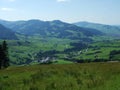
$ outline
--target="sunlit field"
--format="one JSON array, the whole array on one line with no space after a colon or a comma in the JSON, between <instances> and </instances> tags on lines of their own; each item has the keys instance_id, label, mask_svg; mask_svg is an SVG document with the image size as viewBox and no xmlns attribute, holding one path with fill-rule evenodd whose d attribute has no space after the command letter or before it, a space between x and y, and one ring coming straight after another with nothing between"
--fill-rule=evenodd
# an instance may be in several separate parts
<instances>
[{"instance_id":1,"label":"sunlit field","mask_svg":"<svg viewBox=\"0 0 120 90\"><path fill-rule=\"evenodd\" d=\"M14 67L10 67L6 69L2 70L0 70L0 90L119 90L120 88L120 63L115 63L115 62L113 63L93 63L75 64L70 64L64 65L66 64L60 65L56 64L52 65L40 65L26 66Z\"/></svg>"}]
</instances>

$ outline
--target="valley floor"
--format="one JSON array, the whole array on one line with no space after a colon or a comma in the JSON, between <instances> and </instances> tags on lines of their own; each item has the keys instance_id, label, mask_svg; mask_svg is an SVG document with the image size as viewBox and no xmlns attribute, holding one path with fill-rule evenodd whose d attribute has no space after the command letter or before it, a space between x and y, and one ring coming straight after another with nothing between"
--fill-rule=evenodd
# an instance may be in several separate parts
<instances>
[{"instance_id":1,"label":"valley floor","mask_svg":"<svg viewBox=\"0 0 120 90\"><path fill-rule=\"evenodd\" d=\"M28 66L14 67L10 67L4 70L0 70L0 90L119 90L120 88L120 63L118 62L112 62L108 63L92 63L74 64L67 64L60 65L56 64L52 65L38 65Z\"/></svg>"}]
</instances>

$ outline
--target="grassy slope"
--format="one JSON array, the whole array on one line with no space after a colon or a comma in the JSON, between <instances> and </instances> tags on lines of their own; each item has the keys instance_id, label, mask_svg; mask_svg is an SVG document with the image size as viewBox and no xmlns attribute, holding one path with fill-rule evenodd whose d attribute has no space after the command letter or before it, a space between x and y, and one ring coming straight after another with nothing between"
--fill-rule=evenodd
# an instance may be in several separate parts
<instances>
[{"instance_id":1,"label":"grassy slope","mask_svg":"<svg viewBox=\"0 0 120 90\"><path fill-rule=\"evenodd\" d=\"M72 42L79 42L76 40L63 39L53 38L41 38L41 37L36 35L36 36L27 37L20 35L18 35L18 36L20 40L11 40L7 41L9 45L9 53L10 59L13 65L14 64L28 64L30 60L31 63L30 64L34 63L34 61L37 59L34 59L36 54L40 51L48 51L53 50L62 51L62 53L65 49L69 49L73 47L69 45ZM114 40L109 38L101 37L98 38L94 37L94 39L93 37L94 43L90 44L92 45L88 44L93 47L89 47L86 53L87 46L86 49L81 50L82 52L81 54L79 50L78 51L74 51L70 52L72 54L64 53L56 54L57 57L56 60L62 60L57 62L59 63L66 63L63 58L66 57L71 57L73 61L74 60L87 60L85 59L95 60L95 55L98 55L98 58L101 59L105 59L109 60L109 55L110 51L115 50L120 50L120 40ZM116 60L120 57L120 56L117 56L113 59ZM100 53L95 54L95 52L97 52L100 51ZM103 40L108 40L108 42L106 41L104 42ZM100 48L95 48L95 47L99 47ZM2 41L1 39L0 42Z\"/></svg>"},{"instance_id":2,"label":"grassy slope","mask_svg":"<svg viewBox=\"0 0 120 90\"><path fill-rule=\"evenodd\" d=\"M21 40L17 41L8 41L9 45L9 47L10 59L14 62L18 62L18 64L21 60L22 62L26 61L25 59L27 58L33 60L35 60L32 58L36 55L35 54L42 50L43 51L55 50L59 51L63 51L66 47L67 44L68 48L70 47L69 43L73 41L71 41L67 39L63 39L65 40L53 38L52 39L50 38L41 38L36 36L34 37L28 37L27 40L25 40L23 37ZM18 45L18 42L22 44L20 45ZM26 41L29 43L27 45ZM31 54L31 58L30 56Z\"/></svg>"},{"instance_id":3,"label":"grassy slope","mask_svg":"<svg viewBox=\"0 0 120 90\"><path fill-rule=\"evenodd\" d=\"M9 67L8 69L4 70L0 70L0 90L119 90L120 86L120 63L91 63L87 64L77 64L59 65L37 65L31 66L13 67Z\"/></svg>"},{"instance_id":4,"label":"grassy slope","mask_svg":"<svg viewBox=\"0 0 120 90\"><path fill-rule=\"evenodd\" d=\"M26 61L34 61L35 54L39 52L40 50L45 51L53 50L62 51L67 48L67 49L72 47L71 45L70 47L70 42L78 42L74 40L72 41L73 40L63 39L65 40L54 38L41 38L36 36L34 37L28 37L26 41L25 37L24 36L21 40L17 41L8 41L9 45L9 48L10 58L12 62L16 62L16 64L17 64L21 63L19 62L26 63ZM65 56L70 56L74 59L72 60L77 59L77 60L84 59L84 60L89 59L93 60L95 59L95 55L98 55L98 58L101 59L108 59L109 61L109 55L110 51L115 50L120 50L120 40L116 40L106 41L105 42L101 40L102 41L97 41L91 44L92 45L88 44L93 47L89 47L86 53L86 49L81 50L82 52L81 54L77 54L81 51L74 52L76 51L72 52L71 51L72 55L68 55L67 53L55 54L59 57L57 59L62 61L58 62L59 63L63 63L61 62L63 61L64 63L63 59L60 58L63 58ZM98 52L99 51L100 53L95 54L95 52ZM117 60L118 57L119 59L119 56L115 58ZM96 48L97 47L99 48Z\"/></svg>"},{"instance_id":5,"label":"grassy slope","mask_svg":"<svg viewBox=\"0 0 120 90\"><path fill-rule=\"evenodd\" d=\"M90 59L94 60L95 59L95 55L98 55L98 58L101 59L108 59L109 61L109 55L112 50L120 50L120 40L112 40L107 42L106 40L105 42L103 41L95 42L90 45L91 46L93 47L88 48L88 50L86 53L85 50L82 50L83 53L76 58L85 59ZM119 59L120 55L117 59L116 57L116 60ZM100 53L95 53L98 52Z\"/></svg>"}]
</instances>

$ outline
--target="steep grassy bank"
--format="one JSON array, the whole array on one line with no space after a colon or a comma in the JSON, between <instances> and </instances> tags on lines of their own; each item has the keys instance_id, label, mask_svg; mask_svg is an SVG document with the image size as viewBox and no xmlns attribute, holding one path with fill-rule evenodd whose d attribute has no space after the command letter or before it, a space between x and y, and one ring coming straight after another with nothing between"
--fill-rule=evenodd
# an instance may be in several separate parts
<instances>
[{"instance_id":1,"label":"steep grassy bank","mask_svg":"<svg viewBox=\"0 0 120 90\"><path fill-rule=\"evenodd\" d=\"M120 63L88 63L86 64L78 64L60 65L37 65L31 66L13 67L9 67L8 69L0 71L0 90L119 90L120 86Z\"/></svg>"}]
</instances>

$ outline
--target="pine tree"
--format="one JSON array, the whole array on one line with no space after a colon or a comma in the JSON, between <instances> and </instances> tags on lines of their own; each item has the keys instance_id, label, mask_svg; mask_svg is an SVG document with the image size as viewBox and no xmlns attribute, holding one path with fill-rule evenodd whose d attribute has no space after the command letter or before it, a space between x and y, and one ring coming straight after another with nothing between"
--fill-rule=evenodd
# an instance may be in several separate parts
<instances>
[{"instance_id":1,"label":"pine tree","mask_svg":"<svg viewBox=\"0 0 120 90\"><path fill-rule=\"evenodd\" d=\"M6 41L3 41L2 45L0 45L0 69L5 68L7 68L9 65L9 60L8 51L8 47Z\"/></svg>"},{"instance_id":2,"label":"pine tree","mask_svg":"<svg viewBox=\"0 0 120 90\"><path fill-rule=\"evenodd\" d=\"M3 64L3 52L1 44L0 46L0 70L2 68Z\"/></svg>"},{"instance_id":3,"label":"pine tree","mask_svg":"<svg viewBox=\"0 0 120 90\"><path fill-rule=\"evenodd\" d=\"M8 47L6 41L3 41L2 47L3 49L3 67L5 68L9 66L9 60L8 51Z\"/></svg>"}]
</instances>

